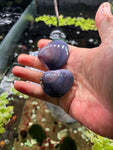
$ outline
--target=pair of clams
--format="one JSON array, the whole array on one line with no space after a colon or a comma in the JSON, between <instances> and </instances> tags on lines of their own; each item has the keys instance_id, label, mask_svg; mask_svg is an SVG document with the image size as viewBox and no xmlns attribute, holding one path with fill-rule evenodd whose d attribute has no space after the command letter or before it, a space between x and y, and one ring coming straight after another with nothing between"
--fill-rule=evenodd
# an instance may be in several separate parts
<instances>
[{"instance_id":1,"label":"pair of clams","mask_svg":"<svg viewBox=\"0 0 113 150\"><path fill-rule=\"evenodd\" d=\"M54 40L47 45L41 49L40 50L38 54L38 57L40 61L44 66L50 70L44 73L42 78L41 79L41 84L43 89L46 94L52 97L60 97L67 93L69 91L73 84L73 80L74 80L73 76L71 72L65 69L59 69L61 68L65 65L68 59L69 54L69 50L68 46L64 41L60 40Z\"/></svg>"}]
</instances>

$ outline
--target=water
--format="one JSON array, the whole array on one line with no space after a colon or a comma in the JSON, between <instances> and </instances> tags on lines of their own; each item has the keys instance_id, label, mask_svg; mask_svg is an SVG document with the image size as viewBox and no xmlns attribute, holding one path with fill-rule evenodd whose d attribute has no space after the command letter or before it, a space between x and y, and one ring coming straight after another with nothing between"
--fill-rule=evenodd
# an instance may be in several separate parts
<instances>
[{"instance_id":1,"label":"water","mask_svg":"<svg viewBox=\"0 0 113 150\"><path fill-rule=\"evenodd\" d=\"M4 8L2 12L0 12L0 41L2 41L5 36L13 25L20 17L23 11L21 8L22 7L11 8L13 7L6 7L8 8Z\"/></svg>"},{"instance_id":2,"label":"water","mask_svg":"<svg viewBox=\"0 0 113 150\"><path fill-rule=\"evenodd\" d=\"M5 9L4 10L4 11L0 13L0 26L7 25L14 23L18 20L16 19L19 19L23 11L20 7L14 8L9 7Z\"/></svg>"},{"instance_id":3,"label":"water","mask_svg":"<svg viewBox=\"0 0 113 150\"><path fill-rule=\"evenodd\" d=\"M0 88L1 94L3 92L7 92L9 96L10 93L11 95L11 88L13 87L15 79L14 75L11 73L7 76L4 76L0 84Z\"/></svg>"}]
</instances>

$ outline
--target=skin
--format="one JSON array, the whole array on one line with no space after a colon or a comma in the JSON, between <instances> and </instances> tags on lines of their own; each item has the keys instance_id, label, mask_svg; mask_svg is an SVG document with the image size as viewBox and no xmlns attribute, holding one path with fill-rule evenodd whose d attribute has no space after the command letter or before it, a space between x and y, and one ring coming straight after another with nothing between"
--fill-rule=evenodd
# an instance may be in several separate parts
<instances>
[{"instance_id":1,"label":"skin","mask_svg":"<svg viewBox=\"0 0 113 150\"><path fill-rule=\"evenodd\" d=\"M15 82L14 87L19 91L30 96L38 98L48 102L50 102L61 107L74 118L93 131L101 135L109 138L113 138L113 43L112 45L113 37L113 17L111 13L110 6L111 5L107 2L101 4L96 14L95 20L101 40L101 43L99 47L93 48L91 49L74 47L69 45L69 58L66 64L63 68L67 69L73 73L74 79L74 83L70 91L63 96L59 98L53 98L46 95L43 91L41 85L36 85L23 81L19 81ZM22 53L18 58L18 62L23 65L32 67L38 69L43 70L39 72L33 71L26 68L20 67L18 66L14 67L12 71L14 75L19 77L25 80L31 81L36 83L40 83L40 79L43 75L43 71L48 71L40 62L36 57L27 55ZM38 42L38 47L41 48L50 42L50 40L45 40L43 39Z\"/></svg>"}]
</instances>

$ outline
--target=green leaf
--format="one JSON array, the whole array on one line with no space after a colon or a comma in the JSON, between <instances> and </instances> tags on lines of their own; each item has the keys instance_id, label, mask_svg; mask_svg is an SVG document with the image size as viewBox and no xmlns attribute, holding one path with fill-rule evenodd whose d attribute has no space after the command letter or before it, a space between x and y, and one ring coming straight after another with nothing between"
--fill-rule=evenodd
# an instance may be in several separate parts
<instances>
[{"instance_id":1,"label":"green leaf","mask_svg":"<svg viewBox=\"0 0 113 150\"><path fill-rule=\"evenodd\" d=\"M12 114L14 110L14 107L12 106L7 106L6 110L7 108L7 112L8 112Z\"/></svg>"},{"instance_id":2,"label":"green leaf","mask_svg":"<svg viewBox=\"0 0 113 150\"><path fill-rule=\"evenodd\" d=\"M13 87L11 90L13 94L17 96L21 96L26 99L29 97L29 96L22 93L18 91Z\"/></svg>"},{"instance_id":3,"label":"green leaf","mask_svg":"<svg viewBox=\"0 0 113 150\"><path fill-rule=\"evenodd\" d=\"M5 92L0 95L0 99L6 99L8 96L9 95Z\"/></svg>"},{"instance_id":4,"label":"green leaf","mask_svg":"<svg viewBox=\"0 0 113 150\"><path fill-rule=\"evenodd\" d=\"M59 26L70 25L80 26L82 30L97 30L96 23L95 25L95 20L93 19L89 19L91 18L86 19L81 17L75 18L76 17L71 18L73 17L63 17L63 15L60 15L59 18ZM57 23L56 16L52 16L45 15L37 17L35 19L36 22L40 21L44 21L47 25L52 25L57 26Z\"/></svg>"},{"instance_id":5,"label":"green leaf","mask_svg":"<svg viewBox=\"0 0 113 150\"><path fill-rule=\"evenodd\" d=\"M6 99L1 99L0 102L0 106L3 105L5 105L9 103L10 102Z\"/></svg>"},{"instance_id":6,"label":"green leaf","mask_svg":"<svg viewBox=\"0 0 113 150\"><path fill-rule=\"evenodd\" d=\"M0 123L0 127L4 126L3 125L3 123Z\"/></svg>"},{"instance_id":7,"label":"green leaf","mask_svg":"<svg viewBox=\"0 0 113 150\"><path fill-rule=\"evenodd\" d=\"M5 132L5 128L4 127L0 127L0 134L3 134Z\"/></svg>"},{"instance_id":8,"label":"green leaf","mask_svg":"<svg viewBox=\"0 0 113 150\"><path fill-rule=\"evenodd\" d=\"M8 113L10 112L5 112L3 115L4 119L8 119L12 117L12 114Z\"/></svg>"}]
</instances>

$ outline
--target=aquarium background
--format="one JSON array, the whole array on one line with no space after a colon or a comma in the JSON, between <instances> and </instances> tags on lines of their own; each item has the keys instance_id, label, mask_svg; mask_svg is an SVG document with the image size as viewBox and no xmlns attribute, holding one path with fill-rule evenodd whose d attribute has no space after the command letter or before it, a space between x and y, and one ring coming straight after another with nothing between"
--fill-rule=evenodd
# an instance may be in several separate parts
<instances>
[{"instance_id":1,"label":"aquarium background","mask_svg":"<svg viewBox=\"0 0 113 150\"><path fill-rule=\"evenodd\" d=\"M0 60L1 66L3 66L3 70L0 75L0 111L4 117L0 119L0 150L32 150L39 150L43 149L47 150L56 149L60 150L68 148L64 146L69 145L69 149L73 147L74 148L70 150L103 150L113 149L113 141L95 134L71 118L61 109L55 106L48 103L45 103L39 100L25 95L15 90L13 86L15 80L21 80L14 77L11 71L14 66L18 65L17 59L19 54L24 53L32 55L37 57L38 48L37 45L38 40L42 39L42 38L54 40L54 39L58 38L62 39L69 44L79 47L83 47L90 48L97 47L101 42L94 20L96 12L99 6L105 0L58 0L59 20L59 26L57 26L57 19L55 13L54 4L53 0L38 0L34 1L28 0L0 0L0 55L3 56ZM27 13L26 18L25 15L26 9L31 8ZM16 33L18 38L16 42L15 37ZM20 36L19 31L22 31ZM10 38L12 41L8 42ZM5 46L7 45L7 50Z\"/></svg>"}]
</instances>

